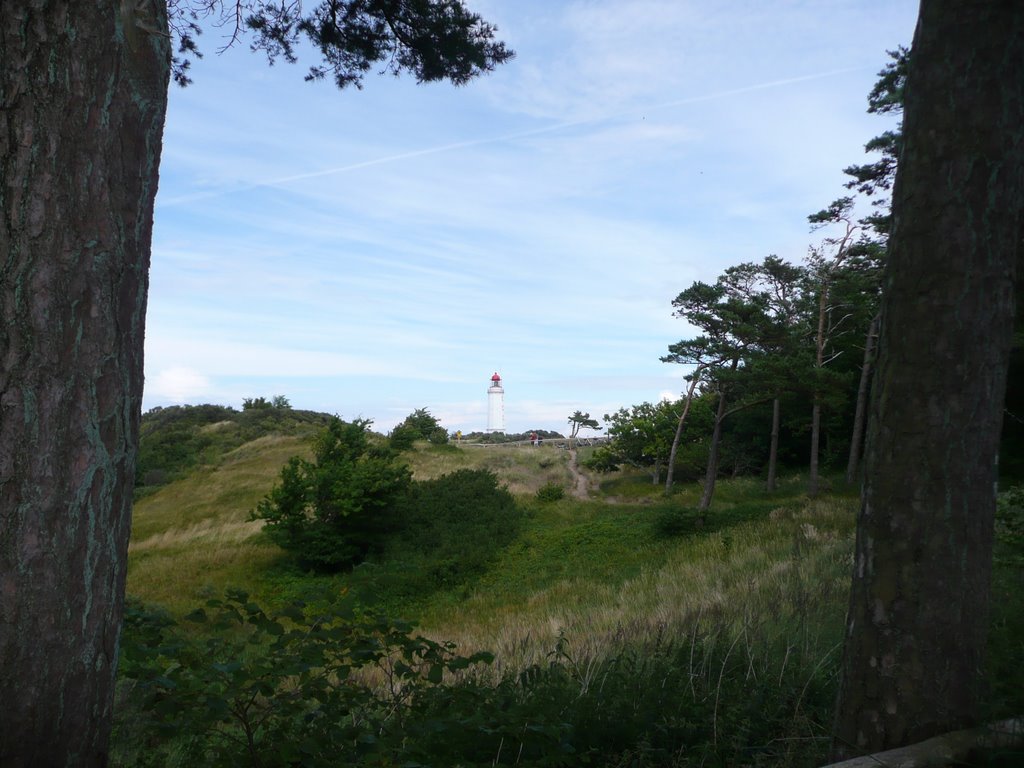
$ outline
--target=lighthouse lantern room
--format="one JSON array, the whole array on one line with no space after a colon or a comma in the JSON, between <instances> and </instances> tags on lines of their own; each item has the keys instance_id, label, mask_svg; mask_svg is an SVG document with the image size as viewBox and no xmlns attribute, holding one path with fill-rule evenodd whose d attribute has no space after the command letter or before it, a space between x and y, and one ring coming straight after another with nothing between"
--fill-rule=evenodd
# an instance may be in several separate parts
<instances>
[{"instance_id":1,"label":"lighthouse lantern room","mask_svg":"<svg viewBox=\"0 0 1024 768\"><path fill-rule=\"evenodd\" d=\"M487 432L492 433L504 433L505 429L504 422L504 405L503 400L504 392L501 378L496 371L491 378L490 385L488 389L488 415Z\"/></svg>"}]
</instances>

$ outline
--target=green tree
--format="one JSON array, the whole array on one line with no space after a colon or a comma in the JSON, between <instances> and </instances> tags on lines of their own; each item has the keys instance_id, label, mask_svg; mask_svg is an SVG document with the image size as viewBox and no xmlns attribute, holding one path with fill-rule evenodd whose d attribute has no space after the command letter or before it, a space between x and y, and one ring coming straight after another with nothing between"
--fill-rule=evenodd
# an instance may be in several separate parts
<instances>
[{"instance_id":1,"label":"green tree","mask_svg":"<svg viewBox=\"0 0 1024 768\"><path fill-rule=\"evenodd\" d=\"M216 0L82 3L59 0L45 3L11 0L0 14L0 179L0 323L5 330L0 336L0 511L4 535L0 551L0 616L6 629L0 636L0 698L6 707L0 731L0 755L5 765L102 765L106 757L123 598L130 513L143 384L143 347L153 215L170 76L184 82L202 15L237 25L238 37L252 29L257 49L293 57L299 37L306 37L322 60L310 74L357 86L369 70L408 71L420 82L448 79L460 85L506 60L513 54L494 38L495 29L456 0L355 0L309 3L223 3ZM172 34L178 34L178 58L172 63Z\"/></svg>"},{"instance_id":2,"label":"green tree","mask_svg":"<svg viewBox=\"0 0 1024 768\"><path fill-rule=\"evenodd\" d=\"M614 414L604 414L604 420L608 425L609 444L600 446L586 463L586 467L601 471L614 471L622 464L651 469L653 482L656 486L660 481L661 471L668 459L678 418L678 403L663 400L657 404L647 402L627 408L622 408Z\"/></svg>"},{"instance_id":3,"label":"green tree","mask_svg":"<svg viewBox=\"0 0 1024 768\"><path fill-rule=\"evenodd\" d=\"M920 740L973 723L983 714L981 681L988 626L997 455L1009 356L1014 328L1014 290L1024 213L1024 5L1008 2L978 3L968 9L954 0L923 0L906 73L904 125L892 203L893 217L885 272L878 363L870 402L863 496L858 520L854 570L833 746L837 757L873 752Z\"/></svg>"},{"instance_id":4,"label":"green tree","mask_svg":"<svg viewBox=\"0 0 1024 768\"><path fill-rule=\"evenodd\" d=\"M434 444L445 444L450 440L447 431L441 426L439 421L431 414L427 408L421 408L415 410L399 424L395 428L389 435L390 445L396 450L401 451L408 450L417 439L427 440Z\"/></svg>"},{"instance_id":5,"label":"green tree","mask_svg":"<svg viewBox=\"0 0 1024 768\"><path fill-rule=\"evenodd\" d=\"M599 422L595 419L591 418L589 412L585 413L578 410L568 417L568 422L570 426L570 446L572 446L581 429L586 429L598 431L602 429Z\"/></svg>"},{"instance_id":6,"label":"green tree","mask_svg":"<svg viewBox=\"0 0 1024 768\"><path fill-rule=\"evenodd\" d=\"M745 357L759 353L759 345L766 336L769 320L764 302L760 296L744 295L731 289L728 280L721 278L713 285L697 282L677 296L673 303L676 316L684 319L701 331L702 335L669 346L669 356L661 357L662 361L694 365L694 371L686 377L689 382L671 451L666 475L666 493L672 486L676 452L697 386L702 378L718 394L718 406L709 453L705 490L700 507L705 511L710 503L716 473L722 421L727 414L727 391Z\"/></svg>"},{"instance_id":7,"label":"green tree","mask_svg":"<svg viewBox=\"0 0 1024 768\"><path fill-rule=\"evenodd\" d=\"M788 263L771 254L760 263L745 263L727 269L721 279L731 294L762 308L764 313L758 346L762 353L748 360L745 370L748 389L753 391L746 397L749 403L771 399L772 407L766 486L769 491L775 490L776 485L781 414L781 402L783 394L796 388L801 366L801 314L804 306L805 268Z\"/></svg>"},{"instance_id":8,"label":"green tree","mask_svg":"<svg viewBox=\"0 0 1024 768\"><path fill-rule=\"evenodd\" d=\"M396 462L390 451L371 445L368 436L369 420L349 422L334 419L314 440L314 462L292 457L282 470L279 483L256 507L252 518L264 521L266 531L273 541L296 556L303 565L332 571L358 563L369 553L382 547L388 535L398 529L400 522L395 508L411 482L411 474L406 466Z\"/></svg>"}]
</instances>

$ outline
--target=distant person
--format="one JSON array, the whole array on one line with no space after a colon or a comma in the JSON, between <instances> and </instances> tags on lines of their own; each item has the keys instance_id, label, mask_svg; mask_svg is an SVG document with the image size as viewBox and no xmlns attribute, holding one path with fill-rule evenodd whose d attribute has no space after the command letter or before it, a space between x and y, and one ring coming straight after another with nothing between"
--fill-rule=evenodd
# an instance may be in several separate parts
<instances>
[{"instance_id":1,"label":"distant person","mask_svg":"<svg viewBox=\"0 0 1024 768\"><path fill-rule=\"evenodd\" d=\"M530 437L531 444L532 446L536 446L538 442L538 436L536 432L531 432Z\"/></svg>"}]
</instances>

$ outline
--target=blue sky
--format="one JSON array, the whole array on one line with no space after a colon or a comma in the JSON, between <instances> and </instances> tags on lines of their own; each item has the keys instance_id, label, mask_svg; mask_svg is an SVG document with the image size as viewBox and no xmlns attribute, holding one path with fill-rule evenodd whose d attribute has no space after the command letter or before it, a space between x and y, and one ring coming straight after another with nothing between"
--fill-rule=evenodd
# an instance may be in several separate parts
<instances>
[{"instance_id":1,"label":"blue sky","mask_svg":"<svg viewBox=\"0 0 1024 768\"><path fill-rule=\"evenodd\" d=\"M910 0L469 0L518 54L510 64L464 87L418 86L409 78L369 77L362 92L301 80L307 64L270 66L243 46L218 56L219 30L211 30L199 41L207 56L194 66L192 87L172 87L157 202L147 332L145 406L211 402L240 407L243 397L286 395L295 407L372 419L385 432L415 408L427 407L447 428L466 432L486 428L486 389L495 370L504 378L507 430L566 429L566 416L578 409L596 415L680 392L686 369L659 362L669 344L692 334L672 313L671 300L695 280L712 281L731 265L773 254L798 262L821 234L811 234L805 217L844 193L841 168L864 159L862 144L891 125L865 112L866 96L891 49L911 40L918 4Z\"/></svg>"}]
</instances>

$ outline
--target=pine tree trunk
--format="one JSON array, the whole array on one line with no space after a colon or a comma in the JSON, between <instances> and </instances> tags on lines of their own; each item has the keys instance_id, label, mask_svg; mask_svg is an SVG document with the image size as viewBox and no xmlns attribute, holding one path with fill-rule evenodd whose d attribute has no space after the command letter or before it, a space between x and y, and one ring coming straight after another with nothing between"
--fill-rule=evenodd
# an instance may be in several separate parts
<instances>
[{"instance_id":1,"label":"pine tree trunk","mask_svg":"<svg viewBox=\"0 0 1024 768\"><path fill-rule=\"evenodd\" d=\"M1014 316L1014 285L1024 217L1024 5L1014 2L963 3L959 0L922 0L906 86L904 137L893 197L893 226L885 275L878 361L870 403L864 482L834 741L836 757L848 757L893 748L973 724L983 712L980 681L988 624L996 461Z\"/></svg>"},{"instance_id":2,"label":"pine tree trunk","mask_svg":"<svg viewBox=\"0 0 1024 768\"><path fill-rule=\"evenodd\" d=\"M770 450L766 488L770 492L775 491L777 486L777 465L778 447L780 424L780 400L777 396L773 401L773 409L771 433Z\"/></svg>"},{"instance_id":3,"label":"pine tree trunk","mask_svg":"<svg viewBox=\"0 0 1024 768\"><path fill-rule=\"evenodd\" d=\"M698 509L698 525L703 525L706 513L710 506L714 493L718 470L722 423L726 412L726 397L723 390L720 395L710 447L703 492Z\"/></svg>"},{"instance_id":4,"label":"pine tree trunk","mask_svg":"<svg viewBox=\"0 0 1024 768\"><path fill-rule=\"evenodd\" d=\"M122 610L132 490L143 381L142 355L153 209L170 66L168 37L146 33L135 24L136 3L5 0L0 17L0 372L0 703L0 766L100 766L106 763ZM143 20L151 28L167 28L165 3L142 3L158 16Z\"/></svg>"},{"instance_id":5,"label":"pine tree trunk","mask_svg":"<svg viewBox=\"0 0 1024 768\"><path fill-rule=\"evenodd\" d=\"M820 435L821 407L816 394L814 403L812 407L811 436L809 467L808 495L813 498L819 494L819 469Z\"/></svg>"},{"instance_id":6,"label":"pine tree trunk","mask_svg":"<svg viewBox=\"0 0 1024 768\"><path fill-rule=\"evenodd\" d=\"M666 473L665 493L669 493L672 487L675 463L678 448L697 384L701 369L699 366L692 375L691 381L685 399L684 408L679 419L670 451Z\"/></svg>"},{"instance_id":7,"label":"pine tree trunk","mask_svg":"<svg viewBox=\"0 0 1024 768\"><path fill-rule=\"evenodd\" d=\"M874 359L874 352L880 319L877 313L873 318L866 337L864 354L856 404L854 421L851 439L848 463L845 478L847 483L853 483L856 478L861 452L862 439L867 408L867 397L869 390Z\"/></svg>"}]
</instances>

